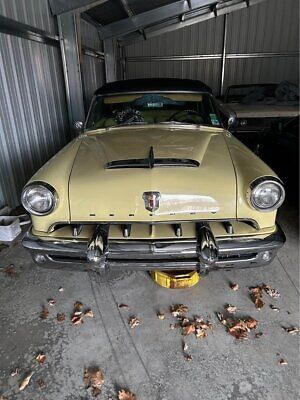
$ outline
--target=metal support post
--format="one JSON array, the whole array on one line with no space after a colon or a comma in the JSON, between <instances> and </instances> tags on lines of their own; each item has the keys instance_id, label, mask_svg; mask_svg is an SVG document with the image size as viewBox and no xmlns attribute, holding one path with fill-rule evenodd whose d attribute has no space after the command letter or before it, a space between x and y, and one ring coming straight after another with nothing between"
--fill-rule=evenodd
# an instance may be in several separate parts
<instances>
[{"instance_id":1,"label":"metal support post","mask_svg":"<svg viewBox=\"0 0 300 400\"><path fill-rule=\"evenodd\" d=\"M85 117L83 95L83 91L81 75L80 58L80 44L79 23L79 15L75 14L65 14L57 17L58 21L59 34L63 68L66 92L69 119L71 130L74 130L74 125L76 121L84 121Z\"/></svg>"}]
</instances>

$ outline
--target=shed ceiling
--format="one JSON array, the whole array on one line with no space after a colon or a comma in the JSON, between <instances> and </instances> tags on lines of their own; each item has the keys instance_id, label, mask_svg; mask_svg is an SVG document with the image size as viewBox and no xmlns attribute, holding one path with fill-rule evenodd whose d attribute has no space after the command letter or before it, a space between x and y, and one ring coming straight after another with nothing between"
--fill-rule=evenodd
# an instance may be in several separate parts
<instances>
[{"instance_id":1,"label":"shed ceiling","mask_svg":"<svg viewBox=\"0 0 300 400\"><path fill-rule=\"evenodd\" d=\"M145 39L170 31L174 30L212 18L260 3L267 0L147 0L71 0L49 0L53 14L61 14L71 12L82 12L83 16L95 25L98 29L100 36L103 40L113 38L117 39L120 44L128 44L140 39Z\"/></svg>"}]
</instances>

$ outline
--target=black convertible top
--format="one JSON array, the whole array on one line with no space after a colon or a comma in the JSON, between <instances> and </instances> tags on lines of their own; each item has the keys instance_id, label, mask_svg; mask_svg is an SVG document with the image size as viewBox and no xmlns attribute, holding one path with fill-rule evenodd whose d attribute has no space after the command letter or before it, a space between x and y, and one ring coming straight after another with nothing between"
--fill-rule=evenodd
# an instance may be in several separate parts
<instances>
[{"instance_id":1,"label":"black convertible top","mask_svg":"<svg viewBox=\"0 0 300 400\"><path fill-rule=\"evenodd\" d=\"M147 78L143 79L137 79L117 81L113 82L107 83L100 88L95 92L95 95L101 95L119 93L157 91L172 91L201 92L205 92L212 93L211 88L202 82L197 80L184 79L168 78Z\"/></svg>"}]
</instances>

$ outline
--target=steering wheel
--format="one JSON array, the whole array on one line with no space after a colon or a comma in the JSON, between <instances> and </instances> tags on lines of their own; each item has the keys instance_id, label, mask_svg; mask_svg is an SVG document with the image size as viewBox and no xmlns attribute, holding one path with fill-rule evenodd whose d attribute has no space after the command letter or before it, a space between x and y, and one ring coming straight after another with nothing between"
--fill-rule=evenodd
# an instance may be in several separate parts
<instances>
[{"instance_id":1,"label":"steering wheel","mask_svg":"<svg viewBox=\"0 0 300 400\"><path fill-rule=\"evenodd\" d=\"M177 116L183 113L189 114L196 115L202 119L203 122L203 117L198 111L190 109L184 109L186 110L181 110L177 111L168 118L168 121L171 121L175 119L175 117L179 117ZM196 123L192 120L184 119L180 121L177 122L187 122Z\"/></svg>"}]
</instances>

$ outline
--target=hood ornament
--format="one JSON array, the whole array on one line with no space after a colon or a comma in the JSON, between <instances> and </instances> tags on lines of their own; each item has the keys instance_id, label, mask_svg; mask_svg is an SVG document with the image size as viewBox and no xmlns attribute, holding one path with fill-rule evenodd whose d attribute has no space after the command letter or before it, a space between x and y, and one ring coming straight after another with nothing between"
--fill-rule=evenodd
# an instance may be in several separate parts
<instances>
[{"instance_id":1,"label":"hood ornament","mask_svg":"<svg viewBox=\"0 0 300 400\"><path fill-rule=\"evenodd\" d=\"M152 192L144 192L143 194L143 198L145 205L146 210L153 212L154 211L158 210L159 206L160 196L161 198L160 192L150 191Z\"/></svg>"}]
</instances>

